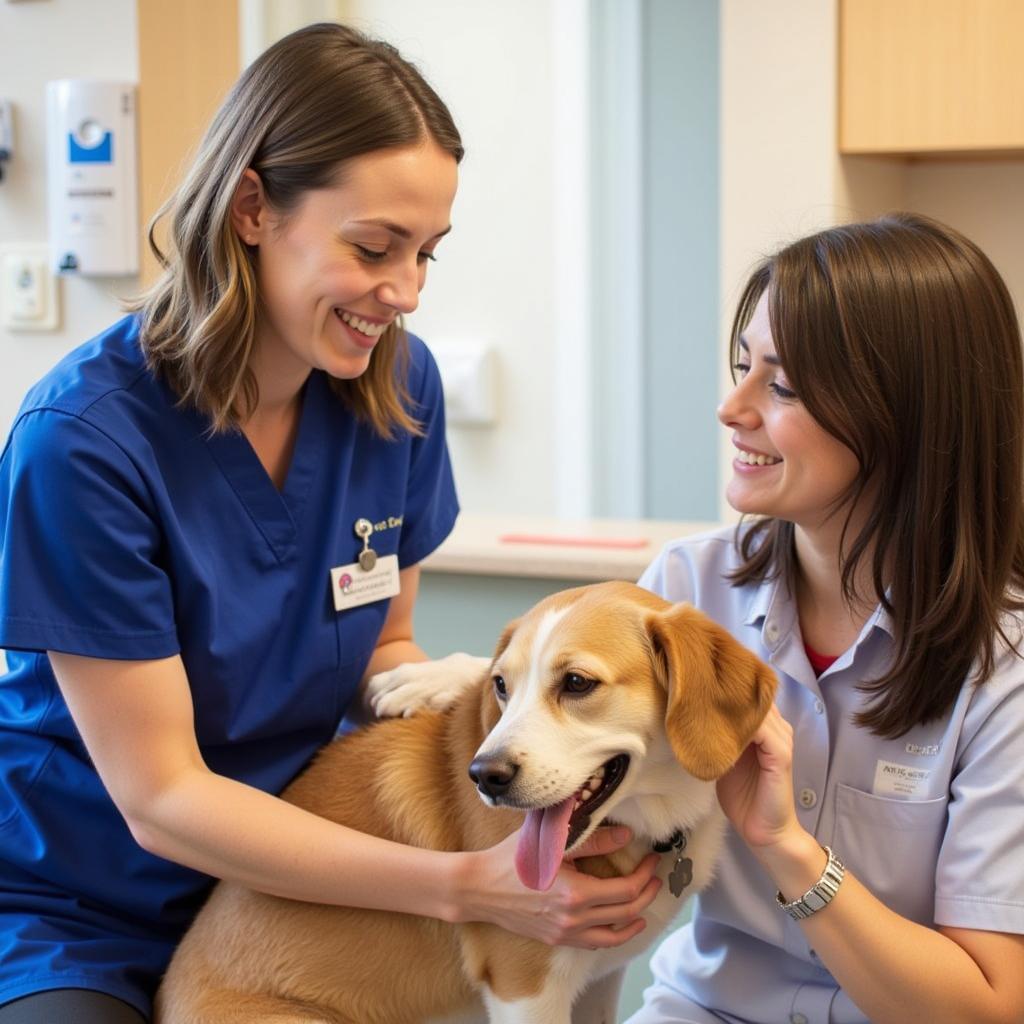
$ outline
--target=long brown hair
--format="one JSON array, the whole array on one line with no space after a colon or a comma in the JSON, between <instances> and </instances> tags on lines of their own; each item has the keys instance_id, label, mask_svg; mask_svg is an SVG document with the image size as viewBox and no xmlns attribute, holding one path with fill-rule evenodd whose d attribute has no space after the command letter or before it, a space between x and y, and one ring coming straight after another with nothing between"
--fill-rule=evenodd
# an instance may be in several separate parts
<instances>
[{"instance_id":1,"label":"long brown hair","mask_svg":"<svg viewBox=\"0 0 1024 1024\"><path fill-rule=\"evenodd\" d=\"M894 621L895 659L886 674L861 686L874 699L856 722L890 739L948 712L969 675L980 683L992 675L998 638L1010 646L999 622L1006 610L1020 609L1024 566L1024 373L1020 333L1011 298L1000 275L976 245L949 227L915 214L893 213L872 222L836 227L797 241L764 261L749 278L738 307L730 339L734 365L740 338L761 295L767 290L772 337L787 378L813 419L855 453L861 472L837 506L848 509L871 491L870 513L854 537L849 510L844 520L842 581L846 599L852 601L858 568L869 554L875 595ZM792 580L796 570L792 523L768 518L755 521L739 540L743 563L731 578L736 585L782 575Z\"/></svg>"},{"instance_id":2,"label":"long brown hair","mask_svg":"<svg viewBox=\"0 0 1024 1024\"><path fill-rule=\"evenodd\" d=\"M340 24L322 23L302 28L272 45L245 70L212 121L191 168L175 194L161 207L149 228L149 242L164 271L155 286L128 307L141 313L141 341L152 369L164 375L182 402L208 413L215 431L236 424L258 404L257 384L249 367L259 306L254 261L259 257L241 242L230 222L231 199L246 168L257 171L270 204L283 216L296 207L304 193L331 185L345 160L383 148L412 145L429 138L460 162L463 146L448 109L416 69L391 46ZM407 352L404 332L397 322L381 336L367 371L354 380L332 380L332 385L358 416L387 438L397 429L416 431L402 378ZM154 238L155 225L165 214L170 216L170 252L163 253Z\"/></svg>"}]
</instances>

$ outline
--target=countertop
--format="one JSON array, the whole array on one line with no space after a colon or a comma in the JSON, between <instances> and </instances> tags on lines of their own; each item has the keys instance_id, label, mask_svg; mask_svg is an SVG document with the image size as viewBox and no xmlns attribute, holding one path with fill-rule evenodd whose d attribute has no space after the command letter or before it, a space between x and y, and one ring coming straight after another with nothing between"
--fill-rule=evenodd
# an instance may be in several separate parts
<instances>
[{"instance_id":1,"label":"countertop","mask_svg":"<svg viewBox=\"0 0 1024 1024\"><path fill-rule=\"evenodd\" d=\"M421 564L424 571L456 574L580 580L622 579L635 581L667 541L675 538L716 528L720 524L711 522L601 519L569 520L540 517L483 516L463 513L459 518L451 536Z\"/></svg>"}]
</instances>

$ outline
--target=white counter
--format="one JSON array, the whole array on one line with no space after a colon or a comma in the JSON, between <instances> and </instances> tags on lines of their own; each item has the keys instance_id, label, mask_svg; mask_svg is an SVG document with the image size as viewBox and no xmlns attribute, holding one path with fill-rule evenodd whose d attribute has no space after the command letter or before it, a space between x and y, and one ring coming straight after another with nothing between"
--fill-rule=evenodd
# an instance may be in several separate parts
<instances>
[{"instance_id":1,"label":"white counter","mask_svg":"<svg viewBox=\"0 0 1024 1024\"><path fill-rule=\"evenodd\" d=\"M717 523L649 520L562 520L539 517L501 517L461 514L452 534L439 549L422 563L424 571L457 574L575 580L636 579L669 539L716 528Z\"/></svg>"}]
</instances>

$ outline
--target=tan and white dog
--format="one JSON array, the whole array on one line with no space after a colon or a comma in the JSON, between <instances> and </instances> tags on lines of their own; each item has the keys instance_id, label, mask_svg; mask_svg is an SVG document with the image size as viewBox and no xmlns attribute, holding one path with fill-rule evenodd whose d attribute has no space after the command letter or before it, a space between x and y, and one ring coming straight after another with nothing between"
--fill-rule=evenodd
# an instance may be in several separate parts
<instances>
[{"instance_id":1,"label":"tan and white dog","mask_svg":"<svg viewBox=\"0 0 1024 1024\"><path fill-rule=\"evenodd\" d=\"M338 823L399 842L441 850L485 850L519 829L516 866L523 884L543 889L551 883L565 852L583 841L604 821L627 824L635 838L612 856L577 860L578 869L597 875L627 874L657 845L675 844L662 858L659 874L666 883L646 913L647 929L621 948L594 951L545 945L485 924L454 925L408 915L299 903L220 883L178 949L156 1000L156 1024L287 1024L315 1021L336 1024L396 1024L453 1019L525 1024L614 1024L623 967L652 943L682 903L669 888L697 892L712 876L724 826L713 782L737 760L772 704L776 682L772 672L721 628L688 605L673 605L629 583L604 583L563 592L547 598L504 631L488 673L457 697L452 709L385 721L331 743L283 795L285 799Z\"/></svg>"}]
</instances>

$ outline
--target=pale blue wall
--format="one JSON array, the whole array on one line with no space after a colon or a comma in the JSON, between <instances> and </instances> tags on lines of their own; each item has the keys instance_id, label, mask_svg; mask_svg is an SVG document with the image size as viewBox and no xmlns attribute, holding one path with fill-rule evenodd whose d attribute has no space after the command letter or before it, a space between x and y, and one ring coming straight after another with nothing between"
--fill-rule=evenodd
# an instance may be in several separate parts
<instances>
[{"instance_id":1,"label":"pale blue wall","mask_svg":"<svg viewBox=\"0 0 1024 1024\"><path fill-rule=\"evenodd\" d=\"M719 508L717 399L719 375L719 103L718 3L710 0L645 0L643 29L645 81L644 251L645 369L645 474L644 515L654 518L716 520Z\"/></svg>"},{"instance_id":2,"label":"pale blue wall","mask_svg":"<svg viewBox=\"0 0 1024 1024\"><path fill-rule=\"evenodd\" d=\"M719 233L719 4L708 0L597 0L593 4L592 73L593 362L593 502L595 514L609 517L716 520L719 507L717 402L720 364Z\"/></svg>"}]
</instances>

